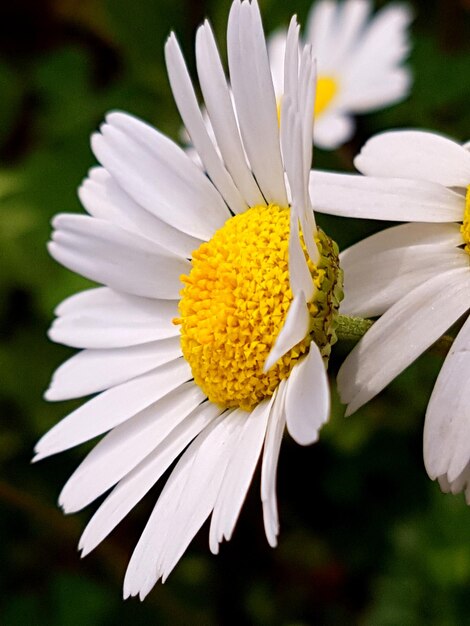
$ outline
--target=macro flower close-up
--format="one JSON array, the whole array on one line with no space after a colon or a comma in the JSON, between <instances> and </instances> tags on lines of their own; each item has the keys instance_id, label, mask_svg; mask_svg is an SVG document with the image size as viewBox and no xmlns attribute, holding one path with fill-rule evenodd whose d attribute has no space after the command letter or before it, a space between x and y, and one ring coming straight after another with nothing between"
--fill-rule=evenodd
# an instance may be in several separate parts
<instances>
[{"instance_id":1,"label":"macro flower close-up","mask_svg":"<svg viewBox=\"0 0 470 626\"><path fill-rule=\"evenodd\" d=\"M391 131L369 139L355 160L356 167L365 176L313 173L311 184L317 208L340 215L393 221L408 222L382 231L341 252L341 261L345 274L345 296L341 309L344 314L362 317L380 317L348 356L337 375L341 400L348 405L346 414L351 414L377 394L470 310L470 152L467 146L434 133L419 131ZM424 430L424 460L429 476L438 480L443 490L456 493L464 490L470 504L470 411L469 407L470 353L470 320L466 319L457 334L439 374L427 409Z\"/></svg>"},{"instance_id":2,"label":"macro flower close-up","mask_svg":"<svg viewBox=\"0 0 470 626\"><path fill-rule=\"evenodd\" d=\"M314 144L329 151L350 140L355 128L354 116L389 106L404 99L408 95L411 84L411 74L405 63L410 47L408 28L412 18L410 7L403 3L392 3L372 15L373 6L370 0L352 0L340 2L336 0L318 0L312 4L306 26L305 42L311 43L318 65L318 76L315 113ZM268 48L278 105L281 109L284 89L283 75L286 38L284 31L279 31L269 37Z\"/></svg>"},{"instance_id":3,"label":"macro flower close-up","mask_svg":"<svg viewBox=\"0 0 470 626\"><path fill-rule=\"evenodd\" d=\"M92 148L102 167L93 168L78 193L90 216L56 215L49 251L60 264L104 285L72 296L58 307L49 336L55 341L83 350L56 370L46 396L50 401L100 394L59 422L36 446L36 461L108 432L71 476L59 498L67 513L81 509L115 486L88 524L79 544L83 555L91 552L144 496L179 455L184 452L167 481L131 559L124 584L124 594L145 597L159 578L165 580L202 524L212 513L209 543L215 554L222 539L230 539L261 452L261 496L266 537L274 547L279 528L276 495L276 468L284 428L303 446L314 442L329 416L330 404L326 364L335 339L334 322L343 290L336 245L316 226L308 192L316 69L309 45L299 51L299 26L292 18L286 50L284 103L279 127L260 15L257 2L235 0L230 11L227 36L229 66L235 113L212 31L207 21L196 33L196 58L200 84L217 142L219 154L208 135L179 45L172 33L164 47L170 82L180 114L207 173L203 173L175 143L136 118L123 113L111 113L92 140Z\"/></svg>"}]
</instances>

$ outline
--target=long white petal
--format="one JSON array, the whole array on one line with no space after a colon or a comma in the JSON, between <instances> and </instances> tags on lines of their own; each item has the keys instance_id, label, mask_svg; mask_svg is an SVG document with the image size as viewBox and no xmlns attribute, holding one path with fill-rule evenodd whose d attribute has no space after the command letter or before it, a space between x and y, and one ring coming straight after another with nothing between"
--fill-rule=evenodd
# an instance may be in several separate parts
<instances>
[{"instance_id":1,"label":"long white petal","mask_svg":"<svg viewBox=\"0 0 470 626\"><path fill-rule=\"evenodd\" d=\"M317 345L312 341L310 345L309 352L293 369L286 384L285 407L287 429L294 440L301 445L308 445L318 440L320 427L328 420L330 411L330 396L328 380L323 359Z\"/></svg>"},{"instance_id":2,"label":"long white petal","mask_svg":"<svg viewBox=\"0 0 470 626\"><path fill-rule=\"evenodd\" d=\"M146 343L179 335L179 326L175 325L172 320L178 316L178 309L177 302L173 300L162 300L146 299L117 293L105 288L101 288L109 295L108 304L100 304L80 306L75 306L75 312L64 315L55 320L48 334L53 341L78 348L90 348L94 349L123 347ZM91 298L84 298L85 303ZM100 290L94 288L93 293Z\"/></svg>"},{"instance_id":3,"label":"long white petal","mask_svg":"<svg viewBox=\"0 0 470 626\"><path fill-rule=\"evenodd\" d=\"M213 33L207 20L197 31L196 40L196 60L199 79L210 122L222 156L229 172L249 207L264 204L264 199L250 169L247 164L233 107L231 95L229 90Z\"/></svg>"},{"instance_id":4,"label":"long white petal","mask_svg":"<svg viewBox=\"0 0 470 626\"><path fill-rule=\"evenodd\" d=\"M156 449L120 481L93 516L84 531L80 539L79 547L82 551L82 557L91 552L117 525L146 494L190 442L217 417L224 411L209 401L198 407L180 423Z\"/></svg>"},{"instance_id":5,"label":"long white petal","mask_svg":"<svg viewBox=\"0 0 470 626\"><path fill-rule=\"evenodd\" d=\"M48 249L54 258L68 268L90 279L107 285L116 290L140 296L168 299L178 299L181 288L180 275L189 272L191 267L189 262L160 247L155 243L106 221L81 215L63 214L54 217L53 224L55 229Z\"/></svg>"},{"instance_id":6,"label":"long white petal","mask_svg":"<svg viewBox=\"0 0 470 626\"><path fill-rule=\"evenodd\" d=\"M445 272L434 277L404 296L381 317L364 336L346 359L338 374L338 387L342 401L348 404L347 414L351 414L382 390L389 382L409 365L450 327L470 306L469 271L467 267Z\"/></svg>"},{"instance_id":7,"label":"long white petal","mask_svg":"<svg viewBox=\"0 0 470 626\"><path fill-rule=\"evenodd\" d=\"M122 383L182 356L180 340L175 337L150 343L122 348L94 350L84 350L67 360L54 372L49 388L45 394L45 398L50 401L66 400L96 393Z\"/></svg>"},{"instance_id":8,"label":"long white petal","mask_svg":"<svg viewBox=\"0 0 470 626\"><path fill-rule=\"evenodd\" d=\"M36 445L35 450L36 454L35 461L57 453L82 443L108 431L132 417L192 377L190 367L184 359L180 358L132 380L112 388L97 396L71 413L59 422L40 439Z\"/></svg>"},{"instance_id":9,"label":"long white petal","mask_svg":"<svg viewBox=\"0 0 470 626\"><path fill-rule=\"evenodd\" d=\"M407 247L391 249L371 254L365 249L361 260L357 259L351 264L346 258L341 264L344 274L344 298L340 305L341 314L363 317L372 317L380 315L404 295L439 273L459 267L463 268L468 267L469 261L467 253L459 248L428 245L412 245Z\"/></svg>"},{"instance_id":10,"label":"long white petal","mask_svg":"<svg viewBox=\"0 0 470 626\"><path fill-rule=\"evenodd\" d=\"M281 330L275 341L263 367L263 371L267 372L281 357L298 343L304 339L308 332L309 326L309 313L304 293L301 290L294 298L290 306L285 320Z\"/></svg>"},{"instance_id":11,"label":"long white petal","mask_svg":"<svg viewBox=\"0 0 470 626\"><path fill-rule=\"evenodd\" d=\"M424 460L429 476L434 479L442 474L447 474L447 478L452 482L463 472L470 460L470 319L468 319L458 334L441 369L427 408L424 432Z\"/></svg>"},{"instance_id":12,"label":"long white petal","mask_svg":"<svg viewBox=\"0 0 470 626\"><path fill-rule=\"evenodd\" d=\"M310 193L315 211L336 215L383 220L429 222L453 222L462 220L464 211L464 200L461 195L436 183L422 180L408 180L404 178L386 178L312 171L310 175Z\"/></svg>"},{"instance_id":13,"label":"long white petal","mask_svg":"<svg viewBox=\"0 0 470 626\"><path fill-rule=\"evenodd\" d=\"M189 258L193 250L199 247L202 240L191 236L171 226L154 214L148 211L136 202L121 188L110 174L103 167L95 167L90 170L88 178L84 181L79 189L79 196L83 205L90 215L112 222L117 225L151 239L164 248L184 258Z\"/></svg>"},{"instance_id":14,"label":"long white petal","mask_svg":"<svg viewBox=\"0 0 470 626\"><path fill-rule=\"evenodd\" d=\"M287 198L284 181L284 173L281 159L276 102L259 10L256 0L250 3L245 0L241 3L237 1L232 4L228 24L227 42L230 77L243 143L256 179L266 200L282 206L287 206Z\"/></svg>"},{"instance_id":15,"label":"long white petal","mask_svg":"<svg viewBox=\"0 0 470 626\"><path fill-rule=\"evenodd\" d=\"M201 390L192 382L187 382L149 407L109 432L92 450L68 480L61 493L58 501L67 513L78 511L89 504L113 486L134 468L164 440L175 427L203 401L205 397Z\"/></svg>"},{"instance_id":16,"label":"long white petal","mask_svg":"<svg viewBox=\"0 0 470 626\"><path fill-rule=\"evenodd\" d=\"M231 210L235 213L243 212L247 206L220 158L208 133L191 81L181 50L173 32L165 44L165 56L169 78L174 97L183 121L193 144L209 177L217 188Z\"/></svg>"},{"instance_id":17,"label":"long white petal","mask_svg":"<svg viewBox=\"0 0 470 626\"><path fill-rule=\"evenodd\" d=\"M457 186L467 187L470 183L470 155L463 146L454 141L447 138L433 133L421 131L390 131L375 136L366 143L355 160L355 164L358 170L370 176L376 176L410 178L437 183L448 187Z\"/></svg>"},{"instance_id":18,"label":"long white petal","mask_svg":"<svg viewBox=\"0 0 470 626\"><path fill-rule=\"evenodd\" d=\"M222 226L230 214L220 195L199 167L172 141L148 125L129 115L122 113L111 113L106 117L107 123L101 127L101 134L95 134L92 138L92 148L99 161L113 176L121 187L140 205L173 227L199 239L208 240L218 228Z\"/></svg>"},{"instance_id":19,"label":"long white petal","mask_svg":"<svg viewBox=\"0 0 470 626\"><path fill-rule=\"evenodd\" d=\"M265 531L268 542L271 547L277 546L277 537L279 530L279 523L277 507L276 488L276 478L277 468L281 444L286 422L285 417L284 403L286 380L283 379L276 390L273 404L267 427L263 456L261 472L261 495L263 510L263 516Z\"/></svg>"},{"instance_id":20,"label":"long white petal","mask_svg":"<svg viewBox=\"0 0 470 626\"><path fill-rule=\"evenodd\" d=\"M166 578L212 510L217 497L225 468L231 456L246 418L246 412L236 410L231 413L226 413L215 419L195 440L181 458L167 482L131 557L124 581L124 597L140 594L142 600L160 577Z\"/></svg>"},{"instance_id":21,"label":"long white petal","mask_svg":"<svg viewBox=\"0 0 470 626\"><path fill-rule=\"evenodd\" d=\"M209 542L211 551L217 555L219 548L219 544L223 539L230 540L254 473L262 448L266 433L267 424L273 401L273 398L260 402L246 419L235 449L226 468L215 505L211 521Z\"/></svg>"}]
</instances>

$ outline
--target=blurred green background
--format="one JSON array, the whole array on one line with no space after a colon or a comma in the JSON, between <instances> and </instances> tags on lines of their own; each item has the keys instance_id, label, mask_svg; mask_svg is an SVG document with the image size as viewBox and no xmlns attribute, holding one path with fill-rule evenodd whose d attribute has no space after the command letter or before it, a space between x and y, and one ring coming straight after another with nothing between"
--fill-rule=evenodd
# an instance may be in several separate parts
<instances>
[{"instance_id":1,"label":"blurred green background","mask_svg":"<svg viewBox=\"0 0 470 626\"><path fill-rule=\"evenodd\" d=\"M0 625L73 626L77 625L152 624L357 625L368 626L424 625L439 626L470 624L470 510L461 498L443 495L424 473L421 444L424 411L442 356L426 354L376 399L346 422L337 399L331 421L316 446L303 449L286 440L282 450L279 471L281 532L279 548L271 550L264 539L257 477L232 540L216 558L207 551L207 527L200 532L166 585L156 587L145 602L120 600L124 568L159 491L154 490L100 548L81 562L75 548L90 511L65 518L54 504L63 483L84 454L83 447L34 466L30 465L33 445L41 434L74 407L74 403L47 404L41 397L52 371L73 351L51 344L45 337L54 306L64 297L87 286L86 281L57 266L46 254L50 218L58 211L81 211L75 190L94 161L87 141L107 110L120 108L141 116L176 138L180 124L166 78L162 48L167 34L174 28L194 70L193 37L197 25L208 14L222 43L230 0L189 1L177 0L19 0L3 3L0 12L0 311L2 339L0 350L0 563ZM348 170L360 145L376 131L394 127L428 127L466 141L470 136L470 3L466 0L416 0L411 61L415 82L410 99L383 112L359 118L355 139L338 153L315 152L316 166ZM267 32L287 23L292 11L305 23L309 1L260 0ZM343 247L384 225L320 217L321 224ZM333 374L350 346L337 346L332 363Z\"/></svg>"}]
</instances>

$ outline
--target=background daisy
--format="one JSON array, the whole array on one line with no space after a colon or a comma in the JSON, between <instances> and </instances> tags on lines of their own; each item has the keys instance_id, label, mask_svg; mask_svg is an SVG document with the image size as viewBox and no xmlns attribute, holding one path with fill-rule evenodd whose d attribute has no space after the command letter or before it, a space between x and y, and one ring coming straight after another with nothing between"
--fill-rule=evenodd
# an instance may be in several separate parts
<instances>
[{"instance_id":1,"label":"background daisy","mask_svg":"<svg viewBox=\"0 0 470 626\"><path fill-rule=\"evenodd\" d=\"M318 65L318 80L315 108L314 144L325 149L334 149L348 141L354 133L355 124L353 116L385 107L402 100L409 92L411 81L411 72L404 64L410 48L408 29L412 15L408 4L391 3L372 16L373 3L369 0L319 0L312 5L307 24L305 41L311 43ZM280 31L269 37L268 48L278 106L282 108L284 54L286 42L285 32Z\"/></svg>"},{"instance_id":2,"label":"background daisy","mask_svg":"<svg viewBox=\"0 0 470 626\"><path fill-rule=\"evenodd\" d=\"M196 33L196 57L200 84L220 151L213 149L176 37L170 34L165 49L169 78L178 108L207 176L168 138L128 114L112 113L92 140L93 150L103 167L93 170L79 192L89 216L60 215L55 218L50 254L65 266L107 286L69 297L57 310L58 317L49 334L52 339L84 350L57 369L46 397L55 401L102 392L56 425L36 446L36 461L108 432L68 480L58 500L66 512L76 512L114 487L90 521L80 541L82 556L92 551L130 511L182 453L161 494L131 558L125 579L124 594L145 597L160 577L165 580L210 514L210 549L217 554L221 540L230 539L262 449L261 496L266 537L274 547L279 528L274 480L285 424L295 440L304 445L316 441L330 409L326 364L334 337L334 321L342 286L335 245L316 228L308 193L315 79L315 67L310 47L304 47L299 59L298 27L293 17L286 48L286 95L279 128L258 4L236 0L231 7L227 36L230 73L236 116L212 31L207 21ZM290 203L283 176L289 183Z\"/></svg>"},{"instance_id":3,"label":"background daisy","mask_svg":"<svg viewBox=\"0 0 470 626\"><path fill-rule=\"evenodd\" d=\"M395 131L379 135L368 141L355 161L357 168L366 176L313 174L311 180L317 207L342 215L411 222L378 233L344 251L341 258L345 273L345 296L342 313L364 317L381 316L349 355L338 374L338 385L342 400L348 405L347 414L352 413L373 397L429 347L470 309L470 153L467 148L439 135L417 131ZM469 397L470 361L468 357L470 346L470 322L466 321L457 336L439 374L427 409L424 433L424 461L430 477L439 481L444 490L456 493L464 490L470 504L470 420Z\"/></svg>"}]
</instances>

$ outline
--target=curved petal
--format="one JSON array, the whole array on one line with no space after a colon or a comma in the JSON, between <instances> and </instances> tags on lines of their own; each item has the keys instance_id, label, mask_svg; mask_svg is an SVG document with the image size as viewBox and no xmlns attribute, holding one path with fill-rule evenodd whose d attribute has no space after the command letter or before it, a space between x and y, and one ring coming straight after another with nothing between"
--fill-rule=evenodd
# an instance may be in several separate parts
<instances>
[{"instance_id":1,"label":"curved petal","mask_svg":"<svg viewBox=\"0 0 470 626\"><path fill-rule=\"evenodd\" d=\"M184 258L190 258L192 251L200 246L202 240L191 236L171 226L145 209L136 202L122 189L108 172L103 167L96 167L89 171L89 177L84 181L79 189L79 197L87 212L94 217L109 221L125 229L130 230L155 241L158 245Z\"/></svg>"},{"instance_id":2,"label":"curved petal","mask_svg":"<svg viewBox=\"0 0 470 626\"><path fill-rule=\"evenodd\" d=\"M265 437L267 425L273 401L273 397L269 400L264 400L257 405L251 414L247 416L236 447L226 468L211 518L210 534L209 541L211 550L214 554L218 553L220 543L223 539L230 540L257 465Z\"/></svg>"},{"instance_id":3,"label":"curved petal","mask_svg":"<svg viewBox=\"0 0 470 626\"><path fill-rule=\"evenodd\" d=\"M91 280L102 283L116 290L140 296L167 299L178 299L181 288L180 276L189 272L191 268L190 262L175 255L145 238L103 220L81 215L64 214L54 217L53 224L55 230L48 246L51 256L67 268L80 274Z\"/></svg>"},{"instance_id":4,"label":"curved petal","mask_svg":"<svg viewBox=\"0 0 470 626\"><path fill-rule=\"evenodd\" d=\"M175 228L194 237L204 240L210 239L214 232L223 225L230 215L227 207L220 195L204 173L174 142L143 122L127 114L115 112L107 115L106 122L101 128L101 134L95 134L92 138L92 148L98 160L113 176L121 188L141 206Z\"/></svg>"},{"instance_id":5,"label":"curved petal","mask_svg":"<svg viewBox=\"0 0 470 626\"><path fill-rule=\"evenodd\" d=\"M83 350L66 361L54 372L49 388L44 395L47 400L54 401L76 398L99 392L122 383L182 356L180 338L175 337L146 344L121 348L93 350Z\"/></svg>"},{"instance_id":6,"label":"curved petal","mask_svg":"<svg viewBox=\"0 0 470 626\"><path fill-rule=\"evenodd\" d=\"M93 516L81 536L79 546L83 557L92 551L121 521L155 484L172 463L191 441L215 419L224 411L209 401L199 406L178 425L171 432L146 458L120 481Z\"/></svg>"},{"instance_id":7,"label":"curved petal","mask_svg":"<svg viewBox=\"0 0 470 626\"><path fill-rule=\"evenodd\" d=\"M124 597L133 596L139 594L141 599L145 597L160 577L166 578L195 535L212 511L219 492L225 469L234 451L246 418L246 411L236 410L230 413L226 413L215 419L193 442L182 456L169 478L161 494L129 562L124 583Z\"/></svg>"},{"instance_id":8,"label":"curved petal","mask_svg":"<svg viewBox=\"0 0 470 626\"><path fill-rule=\"evenodd\" d=\"M231 210L235 213L240 213L248 208L220 158L215 148L204 121L181 50L173 32L168 39L165 46L165 56L168 74L173 94L181 116L193 144L208 175Z\"/></svg>"},{"instance_id":9,"label":"curved petal","mask_svg":"<svg viewBox=\"0 0 470 626\"><path fill-rule=\"evenodd\" d=\"M182 420L204 401L205 397L202 391L192 382L186 382L130 419L116 427L103 438L93 449L70 477L61 492L59 502L67 513L75 512L85 507L123 478L160 444Z\"/></svg>"},{"instance_id":10,"label":"curved petal","mask_svg":"<svg viewBox=\"0 0 470 626\"><path fill-rule=\"evenodd\" d=\"M436 183L425 181L364 176L349 174L337 174L313 170L310 175L310 193L315 211L348 217L354 217L383 220L427 222L455 222L463 219L465 201L461 195Z\"/></svg>"},{"instance_id":11,"label":"curved petal","mask_svg":"<svg viewBox=\"0 0 470 626\"><path fill-rule=\"evenodd\" d=\"M470 155L463 146L452 140L433 133L421 131L390 131L378 135L367 141L359 154L355 159L355 167L365 175L416 179L437 183L449 187L467 187L470 183Z\"/></svg>"},{"instance_id":12,"label":"curved petal","mask_svg":"<svg viewBox=\"0 0 470 626\"><path fill-rule=\"evenodd\" d=\"M439 374L427 408L424 432L424 459L426 468L430 477L434 479L443 474L447 475L448 481L454 482L470 462L470 319L467 319L452 345Z\"/></svg>"},{"instance_id":13,"label":"curved petal","mask_svg":"<svg viewBox=\"0 0 470 626\"><path fill-rule=\"evenodd\" d=\"M180 358L139 377L116 386L95 397L65 417L45 434L38 442L35 447L35 461L78 445L108 431L129 419L158 400L171 391L192 378L190 367L184 359Z\"/></svg>"},{"instance_id":14,"label":"curved petal","mask_svg":"<svg viewBox=\"0 0 470 626\"><path fill-rule=\"evenodd\" d=\"M286 422L288 431L294 440L301 445L309 445L318 440L320 428L328 421L330 410L330 395L327 375L325 369L325 365L318 346L312 341L307 355L294 367L286 384L285 403Z\"/></svg>"},{"instance_id":15,"label":"curved petal","mask_svg":"<svg viewBox=\"0 0 470 626\"><path fill-rule=\"evenodd\" d=\"M468 254L460 248L447 248L443 246L423 245L416 245L400 248L395 248L371 254L365 248L362 259L349 264L346 256L341 264L344 274L344 298L340 306L341 314L363 317L374 317L382 314L391 306L416 287L438 274L457 267L466 268L469 263Z\"/></svg>"},{"instance_id":16,"label":"curved petal","mask_svg":"<svg viewBox=\"0 0 470 626\"><path fill-rule=\"evenodd\" d=\"M430 346L470 307L469 268L465 267L445 272L434 277L407 294L388 310L381 317L364 336L348 356L340 369L337 379L341 400L348 404L347 415L351 414L382 390L392 380Z\"/></svg>"},{"instance_id":17,"label":"curved petal","mask_svg":"<svg viewBox=\"0 0 470 626\"><path fill-rule=\"evenodd\" d=\"M284 405L286 380L284 378L276 389L272 408L267 427L262 463L261 474L261 497L263 509L263 516L265 531L268 542L271 547L277 546L277 537L279 530L279 523L277 507L276 488L276 477L279 454L286 423Z\"/></svg>"},{"instance_id":18,"label":"curved petal","mask_svg":"<svg viewBox=\"0 0 470 626\"><path fill-rule=\"evenodd\" d=\"M339 110L335 110L334 101L329 108L323 113L317 116L315 123L313 136L315 145L326 150L332 150L337 148L347 142L353 135L355 128L355 123L352 117L344 113Z\"/></svg>"},{"instance_id":19,"label":"curved petal","mask_svg":"<svg viewBox=\"0 0 470 626\"><path fill-rule=\"evenodd\" d=\"M250 2L234 2L231 7L228 24L227 41L230 77L243 143L255 177L266 200L282 206L287 206L287 198L284 181L284 172L281 157L276 102L259 10L256 0Z\"/></svg>"}]
</instances>

